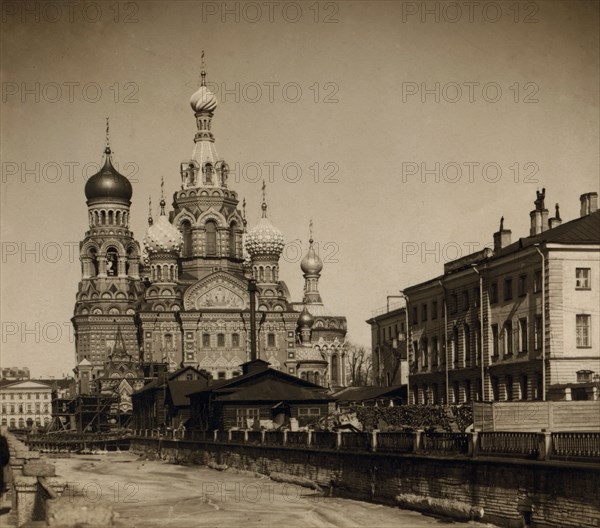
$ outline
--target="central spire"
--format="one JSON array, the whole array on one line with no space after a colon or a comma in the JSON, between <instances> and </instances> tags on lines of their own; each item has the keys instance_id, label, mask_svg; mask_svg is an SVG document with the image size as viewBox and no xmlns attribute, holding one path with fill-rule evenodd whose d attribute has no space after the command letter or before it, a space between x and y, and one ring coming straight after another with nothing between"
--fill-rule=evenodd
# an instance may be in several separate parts
<instances>
[{"instance_id":1,"label":"central spire","mask_svg":"<svg viewBox=\"0 0 600 528\"><path fill-rule=\"evenodd\" d=\"M201 79L199 89L190 97L190 103L196 119L197 129L194 139L194 149L192 155L192 159L181 164L182 189L204 187L219 187L226 188L229 169L227 165L218 155L215 145L215 140L212 130L212 117L217 105L217 98L206 85L206 74L203 51L201 57Z\"/></svg>"}]
</instances>

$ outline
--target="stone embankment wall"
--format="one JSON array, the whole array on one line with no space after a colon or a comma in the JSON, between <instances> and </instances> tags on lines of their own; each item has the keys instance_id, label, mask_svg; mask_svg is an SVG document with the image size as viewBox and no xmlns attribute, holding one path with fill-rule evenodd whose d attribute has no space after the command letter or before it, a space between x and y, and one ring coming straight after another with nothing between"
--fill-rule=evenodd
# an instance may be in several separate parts
<instances>
[{"instance_id":1,"label":"stone embankment wall","mask_svg":"<svg viewBox=\"0 0 600 528\"><path fill-rule=\"evenodd\" d=\"M55 473L55 465L41 456L40 452L29 449L27 445L5 430L1 432L7 438L10 454L10 467L9 494L11 502L11 511L7 521L13 526L32 528L54 527L61 528L80 526L109 528L114 526L115 514L110 506L100 505L91 506L81 499L65 496L66 481Z\"/></svg>"},{"instance_id":2,"label":"stone embankment wall","mask_svg":"<svg viewBox=\"0 0 600 528\"><path fill-rule=\"evenodd\" d=\"M269 475L287 475L291 479L302 479L336 494L461 519L474 519L508 527L600 527L600 465L499 458L461 458L355 452L203 442L192 442L140 438L132 440L131 450L147 456L157 456L172 463L193 463L223 469L227 467Z\"/></svg>"}]
</instances>

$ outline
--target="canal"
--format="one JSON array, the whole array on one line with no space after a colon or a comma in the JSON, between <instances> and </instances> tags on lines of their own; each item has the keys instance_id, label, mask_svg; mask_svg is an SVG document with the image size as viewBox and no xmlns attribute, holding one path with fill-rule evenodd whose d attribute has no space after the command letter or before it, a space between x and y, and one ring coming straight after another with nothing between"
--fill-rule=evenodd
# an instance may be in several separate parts
<instances>
[{"instance_id":1,"label":"canal","mask_svg":"<svg viewBox=\"0 0 600 528\"><path fill-rule=\"evenodd\" d=\"M118 514L117 527L172 527L181 528L205 526L251 527L282 526L286 528L333 527L394 527L415 528L446 525L476 528L490 525L473 522L463 523L434 518L410 511L361 501L324 496L313 490L295 485L275 482L265 476L238 473L233 470L219 471L199 466L186 466L169 464L159 461L147 461L129 452L94 455L74 455L69 458L55 458L57 474L69 481L68 497L81 499L90 504L110 504Z\"/></svg>"}]
</instances>

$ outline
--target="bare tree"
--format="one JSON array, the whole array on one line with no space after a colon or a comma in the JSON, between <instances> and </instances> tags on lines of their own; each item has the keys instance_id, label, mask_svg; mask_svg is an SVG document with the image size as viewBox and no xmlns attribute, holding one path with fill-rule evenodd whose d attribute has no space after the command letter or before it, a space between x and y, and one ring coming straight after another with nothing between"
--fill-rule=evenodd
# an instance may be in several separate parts
<instances>
[{"instance_id":1,"label":"bare tree","mask_svg":"<svg viewBox=\"0 0 600 528\"><path fill-rule=\"evenodd\" d=\"M372 381L372 361L371 350L363 346L357 345L350 343L347 354L348 362L347 360L349 377L348 384L351 386L364 386L369 385Z\"/></svg>"}]
</instances>

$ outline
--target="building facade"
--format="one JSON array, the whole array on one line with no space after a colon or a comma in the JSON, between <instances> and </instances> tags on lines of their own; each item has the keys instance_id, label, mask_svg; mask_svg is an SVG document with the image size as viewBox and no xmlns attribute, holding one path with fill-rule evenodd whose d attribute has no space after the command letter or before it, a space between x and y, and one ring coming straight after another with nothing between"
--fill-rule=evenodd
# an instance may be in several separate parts
<instances>
[{"instance_id":1,"label":"building facade","mask_svg":"<svg viewBox=\"0 0 600 528\"><path fill-rule=\"evenodd\" d=\"M52 417L51 401L52 397L52 386L48 383L32 380L11 381L3 379L0 383L0 402L1 406L0 425L12 428L26 429L35 426L40 427L49 425Z\"/></svg>"},{"instance_id":2,"label":"building facade","mask_svg":"<svg viewBox=\"0 0 600 528\"><path fill-rule=\"evenodd\" d=\"M192 156L180 164L180 188L172 194L171 210L167 211L162 182L159 214L155 218L150 205L149 225L141 246L128 229L132 192L131 183L113 167L108 135L103 168L86 182L89 228L80 246L81 276L72 320L75 330L77 364L84 364L86 375L92 380L104 377L108 357L114 351L116 327L121 329L124 346L134 362L145 365L166 364L169 371L191 365L209 373L216 379L228 379L241 374L240 365L249 360L249 278L257 281L258 337L259 356L275 368L321 385L339 387L345 378L346 318L330 313L321 300L318 284L323 265L315 249L311 235L308 251L301 264L305 284L303 300L292 302L287 285L279 276L279 259L284 247L284 236L270 221L264 183L259 223L248 231L244 202L241 208L237 192L228 186L229 166L217 153L211 124L218 99L207 89L203 70L201 86L190 99L197 128Z\"/></svg>"},{"instance_id":3,"label":"building facade","mask_svg":"<svg viewBox=\"0 0 600 528\"><path fill-rule=\"evenodd\" d=\"M389 306L378 311L367 322L371 327L373 375L375 384L381 386L388 386L406 385L408 381L408 362L407 353L406 310L404 306L390 309Z\"/></svg>"},{"instance_id":4,"label":"building facade","mask_svg":"<svg viewBox=\"0 0 600 528\"><path fill-rule=\"evenodd\" d=\"M537 193L534 210L530 212L531 226L529 235L511 244L511 231L505 228L503 218L494 237L494 246L447 263L442 275L404 290L408 300L409 384L409 398L412 403L459 403L475 400L491 401L569 399L576 395L582 399L597 393L589 390L577 391L578 387L600 379L600 216L597 192L581 195L581 213L579 218L562 224L557 203L555 217L549 218L544 204L545 190Z\"/></svg>"}]
</instances>

